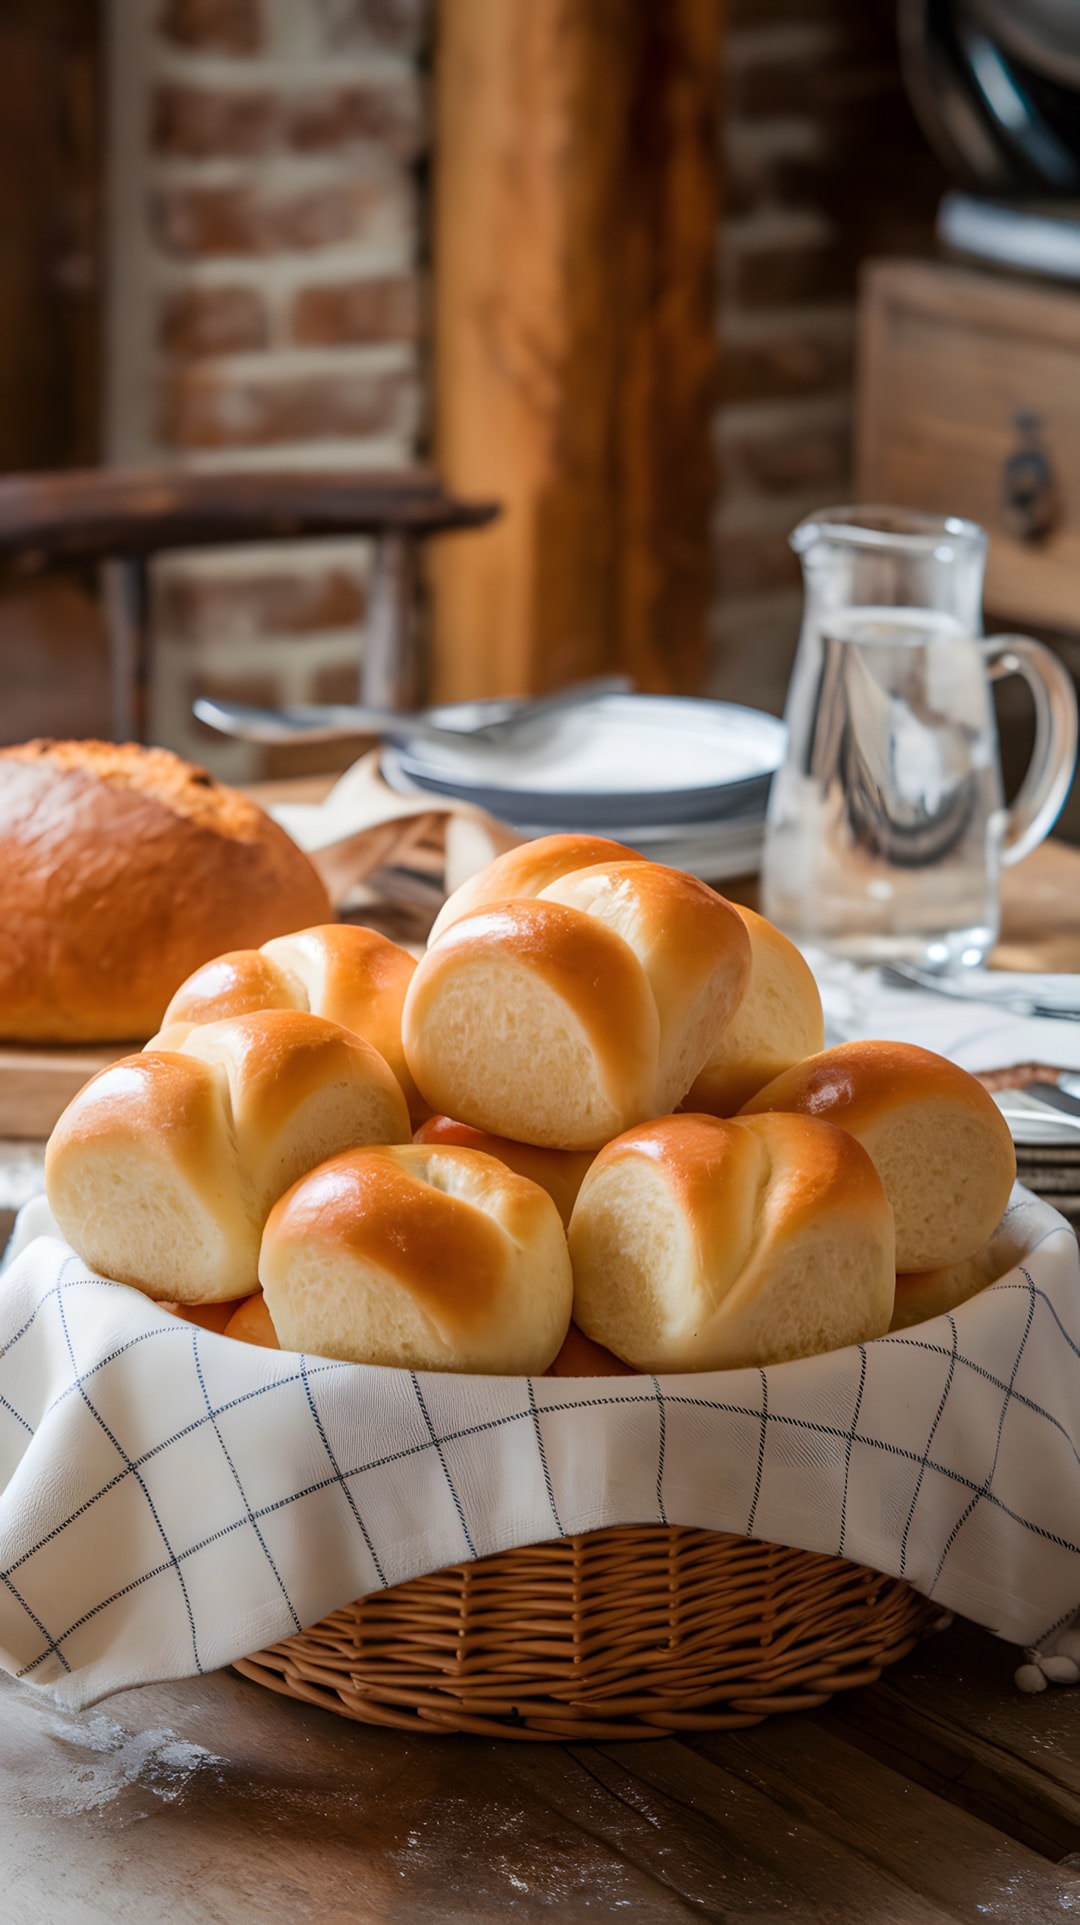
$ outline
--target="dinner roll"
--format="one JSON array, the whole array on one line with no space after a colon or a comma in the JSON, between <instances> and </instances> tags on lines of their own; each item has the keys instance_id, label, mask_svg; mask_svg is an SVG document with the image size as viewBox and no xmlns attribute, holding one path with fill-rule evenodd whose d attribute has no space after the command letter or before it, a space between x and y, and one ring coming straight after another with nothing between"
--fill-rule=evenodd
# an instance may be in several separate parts
<instances>
[{"instance_id":1,"label":"dinner roll","mask_svg":"<svg viewBox=\"0 0 1080 1925\"><path fill-rule=\"evenodd\" d=\"M206 963L178 988L165 1013L162 1029L184 1022L193 1026L266 1009L299 1009L328 1019L364 1038L384 1057L405 1093L412 1115L426 1114L412 1083L401 1046L401 1013L408 985L416 965L413 956L377 932L363 927L331 923L275 938L257 949L232 951Z\"/></svg>"},{"instance_id":2,"label":"dinner roll","mask_svg":"<svg viewBox=\"0 0 1080 1925\"><path fill-rule=\"evenodd\" d=\"M277 1336L263 1293L259 1290L236 1306L225 1327L224 1334L236 1340L263 1347L280 1348Z\"/></svg>"},{"instance_id":3,"label":"dinner roll","mask_svg":"<svg viewBox=\"0 0 1080 1925\"><path fill-rule=\"evenodd\" d=\"M708 1061L693 1083L684 1102L685 1110L732 1117L753 1094L778 1074L824 1047L824 1022L820 994L810 968L795 945L762 916L740 904L732 905L746 926L750 942L750 970L746 989L732 1016L719 1029Z\"/></svg>"},{"instance_id":4,"label":"dinner roll","mask_svg":"<svg viewBox=\"0 0 1080 1925\"><path fill-rule=\"evenodd\" d=\"M820 1117L846 1129L866 1147L880 1173L896 1219L897 1270L905 1273L939 1268L964 1261L986 1242L1006 1207L1016 1175L1015 1153L1007 1124L987 1091L968 1073L941 1056L911 1044L870 1040L845 1043L811 1058L776 1077L745 1105L742 1116L785 1110Z\"/></svg>"},{"instance_id":5,"label":"dinner roll","mask_svg":"<svg viewBox=\"0 0 1080 1925\"><path fill-rule=\"evenodd\" d=\"M195 968L214 955L329 919L333 911L324 886L310 860L252 800L167 751L123 744L36 741L0 751L0 1038L37 1043L142 1041L158 1028L170 996Z\"/></svg>"},{"instance_id":6,"label":"dinner roll","mask_svg":"<svg viewBox=\"0 0 1080 1925\"><path fill-rule=\"evenodd\" d=\"M1012 1270L1032 1247L1036 1232L1031 1220L1034 1201L1019 1201L1010 1207L988 1242L971 1256L950 1266L897 1276L892 1330L901 1330L956 1309Z\"/></svg>"},{"instance_id":7,"label":"dinner roll","mask_svg":"<svg viewBox=\"0 0 1080 1925\"><path fill-rule=\"evenodd\" d=\"M777 1114L736 1121L689 1115L664 1117L624 1133L599 1153L582 1186L568 1232L574 1275L574 1322L591 1338L643 1372L725 1369L801 1357L882 1335L889 1327L894 1295L893 1218L880 1180L866 1151L847 1133L808 1117Z\"/></svg>"},{"instance_id":8,"label":"dinner roll","mask_svg":"<svg viewBox=\"0 0 1080 1925\"><path fill-rule=\"evenodd\" d=\"M231 1301L200 1304L187 1304L159 1299L159 1306L182 1320L218 1334L224 1334L229 1322L239 1307L238 1303Z\"/></svg>"},{"instance_id":9,"label":"dinner roll","mask_svg":"<svg viewBox=\"0 0 1080 1925\"><path fill-rule=\"evenodd\" d=\"M633 1369L610 1351L586 1336L572 1321L565 1339L556 1357L545 1374L550 1377L571 1378L634 1375Z\"/></svg>"},{"instance_id":10,"label":"dinner roll","mask_svg":"<svg viewBox=\"0 0 1080 1925\"><path fill-rule=\"evenodd\" d=\"M259 1268L266 1303L282 1347L367 1363L427 1370L539 1375L553 1361L567 1332L573 1284L565 1235L556 1207L546 1192L489 1156L463 1147L411 1146L350 1152L329 1160L295 1185L273 1209L265 1226Z\"/></svg>"},{"instance_id":11,"label":"dinner roll","mask_svg":"<svg viewBox=\"0 0 1080 1925\"><path fill-rule=\"evenodd\" d=\"M603 863L647 860L625 845L601 837L582 834L555 834L527 841L503 854L469 879L448 897L435 919L428 937L431 946L451 924L487 905L517 899L535 897L550 884L569 872Z\"/></svg>"},{"instance_id":12,"label":"dinner roll","mask_svg":"<svg viewBox=\"0 0 1080 1925\"><path fill-rule=\"evenodd\" d=\"M106 1277L135 1285L153 1297L187 1304L238 1299L256 1290L259 1239L270 1207L289 1185L323 1159L353 1145L409 1140L409 1122L403 1096L385 1061L368 1043L324 1019L295 1011L269 1011L195 1028L173 1049L142 1052L109 1066L90 1080L65 1109L46 1148L47 1199L62 1233L82 1259Z\"/></svg>"},{"instance_id":13,"label":"dinner roll","mask_svg":"<svg viewBox=\"0 0 1080 1925\"><path fill-rule=\"evenodd\" d=\"M489 906L450 925L421 959L406 996L402 1040L414 1081L431 1108L514 1141L577 1151L596 1149L624 1128L675 1108L702 1066L711 1043L744 991L751 953L746 928L730 904L697 880L677 870L645 862L620 862L574 871L547 885L538 897Z\"/></svg>"},{"instance_id":14,"label":"dinner roll","mask_svg":"<svg viewBox=\"0 0 1080 1925\"><path fill-rule=\"evenodd\" d=\"M593 1159L591 1152L575 1152L546 1149L512 1141L443 1116L435 1116L426 1121L415 1133L414 1141L423 1144L455 1144L489 1154L546 1190L556 1204L564 1224L568 1224L582 1181Z\"/></svg>"},{"instance_id":15,"label":"dinner roll","mask_svg":"<svg viewBox=\"0 0 1080 1925\"><path fill-rule=\"evenodd\" d=\"M981 1252L958 1263L937 1269L897 1276L893 1316L889 1327L894 1331L902 1330L957 1308L995 1279L980 1262Z\"/></svg>"}]
</instances>

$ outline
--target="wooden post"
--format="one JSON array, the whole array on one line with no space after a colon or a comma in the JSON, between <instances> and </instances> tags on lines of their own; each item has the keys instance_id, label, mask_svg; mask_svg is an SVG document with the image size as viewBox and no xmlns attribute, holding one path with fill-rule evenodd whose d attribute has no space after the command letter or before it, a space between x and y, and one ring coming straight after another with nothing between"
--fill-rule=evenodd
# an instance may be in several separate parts
<instances>
[{"instance_id":1,"label":"wooden post","mask_svg":"<svg viewBox=\"0 0 1080 1925\"><path fill-rule=\"evenodd\" d=\"M720 0L442 0L437 36L434 269L437 461L448 488L500 498L506 512L494 530L439 545L433 556L433 693L440 699L536 690L616 667L651 689L700 690L705 676L712 462Z\"/></svg>"}]
</instances>

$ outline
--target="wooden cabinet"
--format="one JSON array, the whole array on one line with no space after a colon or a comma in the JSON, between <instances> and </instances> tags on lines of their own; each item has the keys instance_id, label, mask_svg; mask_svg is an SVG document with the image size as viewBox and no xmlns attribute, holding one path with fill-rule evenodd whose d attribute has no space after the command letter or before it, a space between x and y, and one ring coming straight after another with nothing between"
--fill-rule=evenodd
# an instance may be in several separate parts
<instances>
[{"instance_id":1,"label":"wooden cabinet","mask_svg":"<svg viewBox=\"0 0 1080 1925\"><path fill-rule=\"evenodd\" d=\"M856 465L858 498L972 517L991 535L985 601L993 620L1080 633L1080 292L932 263L879 262L865 271L860 312Z\"/></svg>"}]
</instances>

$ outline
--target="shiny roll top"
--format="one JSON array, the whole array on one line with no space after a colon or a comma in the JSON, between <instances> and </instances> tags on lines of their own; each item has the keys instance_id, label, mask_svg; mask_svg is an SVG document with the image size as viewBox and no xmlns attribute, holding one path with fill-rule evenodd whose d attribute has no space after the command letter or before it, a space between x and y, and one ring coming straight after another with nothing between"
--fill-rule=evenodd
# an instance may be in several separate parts
<instances>
[{"instance_id":1,"label":"shiny roll top","mask_svg":"<svg viewBox=\"0 0 1080 1925\"><path fill-rule=\"evenodd\" d=\"M568 1231L575 1281L574 1321L584 1334L642 1372L723 1369L782 1361L877 1337L889 1329L894 1293L893 1221L883 1186L866 1151L845 1132L807 1117L778 1115L728 1122L706 1116L664 1117L624 1133L599 1153L583 1183Z\"/></svg>"},{"instance_id":2,"label":"shiny roll top","mask_svg":"<svg viewBox=\"0 0 1080 1925\"><path fill-rule=\"evenodd\" d=\"M812 973L796 947L765 919L739 904L727 905L743 924L749 941L749 970L735 1006L724 1004L705 1059L682 1103L686 1109L731 1117L768 1080L824 1045L824 1028L820 997ZM450 897L433 925L429 946L435 945L454 924L486 907L539 898L565 900L558 885L582 870L646 862L637 852L601 838L579 835L553 835L522 845L499 858Z\"/></svg>"},{"instance_id":3,"label":"shiny roll top","mask_svg":"<svg viewBox=\"0 0 1080 1925\"><path fill-rule=\"evenodd\" d=\"M184 982L170 1001L162 1026L163 1031L182 1023L197 1025L268 1009L300 1009L341 1025L370 1043L386 1060L406 1095L411 1114L418 1119L426 1113L409 1076L401 1044L401 1018L406 992L416 965L413 956L372 929L343 924L325 924L273 939L259 948L229 952L205 964Z\"/></svg>"},{"instance_id":4,"label":"shiny roll top","mask_svg":"<svg viewBox=\"0 0 1080 1925\"><path fill-rule=\"evenodd\" d=\"M593 1159L592 1153L552 1150L512 1141L443 1116L429 1118L416 1132L414 1140L419 1144L452 1145L474 1149L492 1156L519 1174L540 1185L552 1198L564 1223L568 1224L583 1179Z\"/></svg>"},{"instance_id":5,"label":"shiny roll top","mask_svg":"<svg viewBox=\"0 0 1080 1925\"><path fill-rule=\"evenodd\" d=\"M413 1146L355 1151L332 1159L297 1183L274 1208L265 1227L259 1271L267 1308L282 1348L311 1351L355 1361L420 1369L539 1375L552 1363L568 1332L573 1288L566 1238L557 1209L545 1191L481 1152L457 1146Z\"/></svg>"},{"instance_id":6,"label":"shiny roll top","mask_svg":"<svg viewBox=\"0 0 1080 1925\"><path fill-rule=\"evenodd\" d=\"M46 1185L51 1211L71 1247L100 1274L139 1287L152 1297L186 1303L235 1300L256 1290L259 1241L270 1206L297 1178L342 1149L365 1144L409 1141L410 1127L404 1097L386 1062L369 1044L329 1021L298 1011L270 1011L191 1029L173 1048L140 1052L104 1069L77 1094L56 1125L46 1152Z\"/></svg>"},{"instance_id":7,"label":"shiny roll top","mask_svg":"<svg viewBox=\"0 0 1080 1925\"><path fill-rule=\"evenodd\" d=\"M943 1057L913 1045L877 1040L850 1042L822 1052L778 1076L745 1105L742 1116L784 1111L817 1117L842 1127L866 1148L880 1174L895 1215L897 1271L903 1273L933 1270L963 1262L984 1245L1002 1216L1015 1180L1016 1158L1008 1127L988 1092L971 1075Z\"/></svg>"},{"instance_id":8,"label":"shiny roll top","mask_svg":"<svg viewBox=\"0 0 1080 1925\"><path fill-rule=\"evenodd\" d=\"M580 834L553 834L523 843L500 856L450 894L437 915L428 936L431 947L456 921L492 904L535 897L566 874L607 863L643 862L648 859L623 844L602 837Z\"/></svg>"},{"instance_id":9,"label":"shiny roll top","mask_svg":"<svg viewBox=\"0 0 1080 1925\"><path fill-rule=\"evenodd\" d=\"M546 883L539 893L489 905L450 923L420 961L406 997L403 1019L404 1052L414 1080L431 1109L513 1141L572 1151L594 1150L634 1122L672 1110L682 1100L746 988L751 950L745 926L731 905L695 879L665 866L633 860L571 870Z\"/></svg>"},{"instance_id":10,"label":"shiny roll top","mask_svg":"<svg viewBox=\"0 0 1080 1925\"><path fill-rule=\"evenodd\" d=\"M742 905L732 905L745 925L750 943L750 969L746 988L734 1012L715 1037L709 1059L693 1083L684 1102L685 1110L733 1117L747 1100L778 1074L824 1047L824 1020L819 990L809 967L795 945L762 916Z\"/></svg>"}]
</instances>

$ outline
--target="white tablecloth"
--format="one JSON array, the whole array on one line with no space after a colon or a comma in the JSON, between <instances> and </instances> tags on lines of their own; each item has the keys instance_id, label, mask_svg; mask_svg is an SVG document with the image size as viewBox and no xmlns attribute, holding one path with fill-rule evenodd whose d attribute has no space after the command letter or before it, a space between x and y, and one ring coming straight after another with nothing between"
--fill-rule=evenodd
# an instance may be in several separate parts
<instances>
[{"instance_id":1,"label":"white tablecloth","mask_svg":"<svg viewBox=\"0 0 1080 1925\"><path fill-rule=\"evenodd\" d=\"M1028 996L1065 1011L1080 1011L1080 975L1049 975L975 970L962 979L967 995L963 998L883 981L879 973L832 957L812 948L805 951L823 996L828 1044L860 1038L886 1038L912 1043L945 1055L973 1073L1035 1063L1080 1073L1080 1022L1070 1017L1018 1016L1005 1005L1005 998Z\"/></svg>"}]
</instances>

